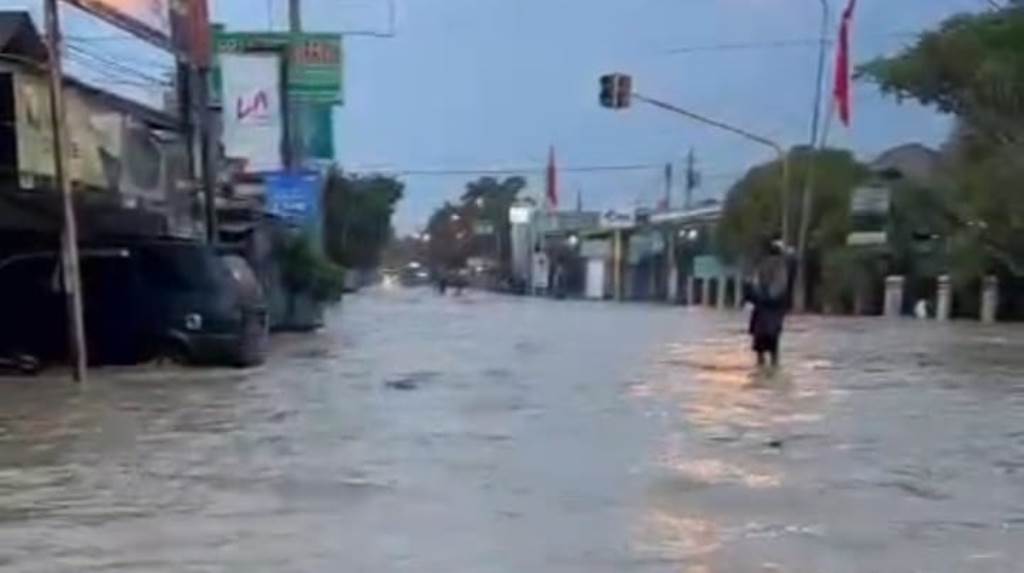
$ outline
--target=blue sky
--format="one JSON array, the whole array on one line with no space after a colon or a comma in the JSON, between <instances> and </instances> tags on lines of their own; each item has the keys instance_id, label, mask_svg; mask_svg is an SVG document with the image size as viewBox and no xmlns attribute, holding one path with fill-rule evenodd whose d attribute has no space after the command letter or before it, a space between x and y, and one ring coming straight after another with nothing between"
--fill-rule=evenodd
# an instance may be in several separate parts
<instances>
[{"instance_id":1,"label":"blue sky","mask_svg":"<svg viewBox=\"0 0 1024 573\"><path fill-rule=\"evenodd\" d=\"M718 196L753 163L771 155L742 140L642 106L616 114L596 104L598 75L610 71L632 72L637 90L737 123L792 145L807 142L816 55L813 45L767 49L671 53L673 49L735 43L813 39L818 33L819 3L815 0L397 0L397 36L391 40L352 36L346 39L346 103L334 117L339 162L348 169L448 169L544 165L549 145L555 145L562 165L590 165L679 162L693 146L707 181L698 196ZM914 106L881 99L872 85L857 85L853 129L833 128L832 144L850 147L865 159L894 144L910 141L936 143L948 133L948 120ZM895 50L912 39L905 34L919 31L958 11L983 9L983 0L859 0L854 55L860 61ZM581 189L586 206L601 209L656 202L663 188L661 169L645 171L591 174L565 173L562 177L562 198L571 205ZM387 27L387 0L305 0L304 19L309 30L343 32ZM468 176L407 176L407 194L396 220L401 231L413 230L442 200L459 196ZM285 25L285 0L212 0L214 17L234 29L262 30ZM68 33L98 34L96 26L75 16ZM530 175L532 193L542 192L541 176ZM39 5L38 0L0 1L0 5ZM160 59L134 47L132 59ZM837 21L841 1L830 0Z\"/></svg>"}]
</instances>

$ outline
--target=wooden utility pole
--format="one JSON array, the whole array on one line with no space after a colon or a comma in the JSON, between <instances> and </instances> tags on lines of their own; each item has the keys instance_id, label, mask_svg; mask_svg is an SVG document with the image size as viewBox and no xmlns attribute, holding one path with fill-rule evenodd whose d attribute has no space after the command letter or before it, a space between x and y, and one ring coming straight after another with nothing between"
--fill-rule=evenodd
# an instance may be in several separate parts
<instances>
[{"instance_id":1,"label":"wooden utility pole","mask_svg":"<svg viewBox=\"0 0 1024 573\"><path fill-rule=\"evenodd\" d=\"M699 175L696 169L695 151L691 148L687 156L686 181L684 207L687 210L692 209L693 191L699 186Z\"/></svg>"},{"instance_id":2,"label":"wooden utility pole","mask_svg":"<svg viewBox=\"0 0 1024 573\"><path fill-rule=\"evenodd\" d=\"M70 176L68 169L68 135L66 129L62 63L62 42L58 6L58 0L45 0L45 21L47 33L49 89L50 93L55 178L60 190L63 209L62 256L63 281L68 319L70 349L72 354L73 377L76 382L85 382L87 373L87 358L79 266L77 230Z\"/></svg>"},{"instance_id":3,"label":"wooden utility pole","mask_svg":"<svg viewBox=\"0 0 1024 573\"><path fill-rule=\"evenodd\" d=\"M663 208L666 210L670 210L672 206L672 193L674 181L674 168L672 162L668 162L665 166L664 171L664 180L665 188L664 186Z\"/></svg>"}]
</instances>

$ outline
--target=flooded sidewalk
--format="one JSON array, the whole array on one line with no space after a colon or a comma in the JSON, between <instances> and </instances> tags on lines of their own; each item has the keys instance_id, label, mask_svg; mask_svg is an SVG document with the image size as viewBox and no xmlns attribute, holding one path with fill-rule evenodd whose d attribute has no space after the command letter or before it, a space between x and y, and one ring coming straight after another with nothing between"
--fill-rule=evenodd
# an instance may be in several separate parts
<instances>
[{"instance_id":1,"label":"flooded sidewalk","mask_svg":"<svg viewBox=\"0 0 1024 573\"><path fill-rule=\"evenodd\" d=\"M754 372L742 314L663 307L506 298L476 293L442 299L427 291L382 290L351 297L331 316L326 331L314 336L278 338L268 366L252 371L202 371L150 368L98 371L84 388L51 378L0 380L0 570L24 572L146 571L391 572L713 572L1016 571L1024 553L1024 343L1020 327L800 317L784 339L783 368L771 377Z\"/></svg>"}]
</instances>

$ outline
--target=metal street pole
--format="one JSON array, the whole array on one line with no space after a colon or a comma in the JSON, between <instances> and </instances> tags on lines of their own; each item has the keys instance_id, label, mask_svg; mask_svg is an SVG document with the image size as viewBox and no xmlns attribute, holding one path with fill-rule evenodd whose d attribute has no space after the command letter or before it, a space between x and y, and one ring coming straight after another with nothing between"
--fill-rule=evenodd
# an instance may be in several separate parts
<instances>
[{"instance_id":1,"label":"metal street pole","mask_svg":"<svg viewBox=\"0 0 1024 573\"><path fill-rule=\"evenodd\" d=\"M62 244L62 264L64 289L68 319L70 349L72 354L73 379L81 384L87 380L87 350L85 340L79 261L77 231L70 176L68 172L68 135L66 130L62 62L62 42L57 0L45 0L44 8L49 62L48 68L52 130L54 141L54 159L55 179L59 186L62 201L63 221Z\"/></svg>"},{"instance_id":2,"label":"metal street pole","mask_svg":"<svg viewBox=\"0 0 1024 573\"><path fill-rule=\"evenodd\" d=\"M815 153L819 148L819 131L824 85L825 68L828 49L828 30L830 22L830 11L828 0L820 0L822 11L816 79L814 108L812 114L810 145L811 152L803 189L800 220L797 241L797 268L795 284L794 305L796 311L801 312L806 310L808 289L806 273L807 244L810 224L813 214L813 200L816 172L816 160ZM821 148L825 139L821 138Z\"/></svg>"},{"instance_id":3,"label":"metal street pole","mask_svg":"<svg viewBox=\"0 0 1024 573\"><path fill-rule=\"evenodd\" d=\"M788 154L782 145L766 137L748 131L742 128L692 112L682 108L632 91L632 97L637 100L648 104L683 116L696 121L740 136L754 142L770 148L777 153L781 166L781 192L782 208L781 217L782 235L784 239L789 235L789 217L787 208L789 196L790 168Z\"/></svg>"},{"instance_id":4,"label":"metal street pole","mask_svg":"<svg viewBox=\"0 0 1024 573\"><path fill-rule=\"evenodd\" d=\"M305 163L304 136L302 123L303 117L303 104L290 98L288 74L294 73L294 67L291 58L298 48L303 28L302 21L302 9L301 0L288 0L290 42L284 55L286 75L282 78L283 88L286 104L286 122L288 126L288 146L289 168L296 171L301 170Z\"/></svg>"}]
</instances>

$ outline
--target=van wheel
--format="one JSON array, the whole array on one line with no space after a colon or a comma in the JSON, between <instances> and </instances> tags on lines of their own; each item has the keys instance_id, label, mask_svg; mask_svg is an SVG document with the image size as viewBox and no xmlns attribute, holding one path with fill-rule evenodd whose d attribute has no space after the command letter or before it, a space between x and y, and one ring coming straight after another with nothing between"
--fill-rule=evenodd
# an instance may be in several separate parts
<instances>
[{"instance_id":1,"label":"van wheel","mask_svg":"<svg viewBox=\"0 0 1024 573\"><path fill-rule=\"evenodd\" d=\"M171 340L165 343L159 354L159 362L169 362L176 365L183 366L191 365L193 362L189 350L183 342Z\"/></svg>"}]
</instances>

